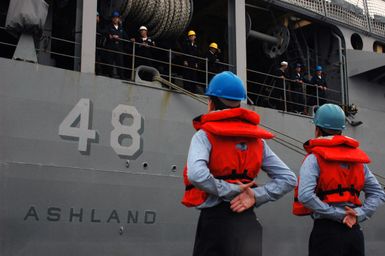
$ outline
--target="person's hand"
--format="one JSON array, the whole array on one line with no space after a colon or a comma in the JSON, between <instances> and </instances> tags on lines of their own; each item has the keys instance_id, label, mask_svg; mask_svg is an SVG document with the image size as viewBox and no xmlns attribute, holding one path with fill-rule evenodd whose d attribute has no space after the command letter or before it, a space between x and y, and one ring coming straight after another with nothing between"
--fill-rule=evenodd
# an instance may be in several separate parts
<instances>
[{"instance_id":1,"label":"person's hand","mask_svg":"<svg viewBox=\"0 0 385 256\"><path fill-rule=\"evenodd\" d=\"M254 205L256 201L255 199L253 190L249 187L247 187L243 192L236 197L230 202L230 206L231 210L235 212L240 213L254 206Z\"/></svg>"},{"instance_id":2,"label":"person's hand","mask_svg":"<svg viewBox=\"0 0 385 256\"><path fill-rule=\"evenodd\" d=\"M188 62L186 61L183 62L184 66L188 66Z\"/></svg>"},{"instance_id":3,"label":"person's hand","mask_svg":"<svg viewBox=\"0 0 385 256\"><path fill-rule=\"evenodd\" d=\"M357 222L357 214L354 209L351 208L347 206L345 206L345 213L346 215L343 220L343 223L349 227L350 228L352 228Z\"/></svg>"},{"instance_id":4,"label":"person's hand","mask_svg":"<svg viewBox=\"0 0 385 256\"><path fill-rule=\"evenodd\" d=\"M323 87L323 90L326 91L327 89L327 87Z\"/></svg>"},{"instance_id":5,"label":"person's hand","mask_svg":"<svg viewBox=\"0 0 385 256\"><path fill-rule=\"evenodd\" d=\"M247 188L250 188L256 185L254 181L252 181L248 183L245 184L238 181L237 182L236 184L238 184L241 192L245 191Z\"/></svg>"},{"instance_id":6,"label":"person's hand","mask_svg":"<svg viewBox=\"0 0 385 256\"><path fill-rule=\"evenodd\" d=\"M254 181L244 184L238 181L237 183L239 186L241 193L230 202L230 208L235 212L239 213L244 211L252 207L255 203L255 199L253 189L252 191L251 187L256 185Z\"/></svg>"}]
</instances>

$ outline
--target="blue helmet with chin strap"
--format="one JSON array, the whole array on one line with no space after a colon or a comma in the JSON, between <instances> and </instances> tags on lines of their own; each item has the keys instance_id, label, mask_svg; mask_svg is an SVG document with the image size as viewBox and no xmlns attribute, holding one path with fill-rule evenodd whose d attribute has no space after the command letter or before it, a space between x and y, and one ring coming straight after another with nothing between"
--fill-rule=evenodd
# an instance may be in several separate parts
<instances>
[{"instance_id":1,"label":"blue helmet with chin strap","mask_svg":"<svg viewBox=\"0 0 385 256\"><path fill-rule=\"evenodd\" d=\"M241 79L230 71L224 71L214 76L210 82L205 94L205 95L209 96L213 96L225 99L237 101L241 101L246 99L246 91L243 83Z\"/></svg>"},{"instance_id":2,"label":"blue helmet with chin strap","mask_svg":"<svg viewBox=\"0 0 385 256\"><path fill-rule=\"evenodd\" d=\"M322 66L316 66L315 71L322 71Z\"/></svg>"},{"instance_id":3,"label":"blue helmet with chin strap","mask_svg":"<svg viewBox=\"0 0 385 256\"><path fill-rule=\"evenodd\" d=\"M337 105L333 104L324 104L316 110L316 112L313 121L315 125L322 128L341 131L345 129L346 128L345 123L345 114L341 107Z\"/></svg>"}]
</instances>

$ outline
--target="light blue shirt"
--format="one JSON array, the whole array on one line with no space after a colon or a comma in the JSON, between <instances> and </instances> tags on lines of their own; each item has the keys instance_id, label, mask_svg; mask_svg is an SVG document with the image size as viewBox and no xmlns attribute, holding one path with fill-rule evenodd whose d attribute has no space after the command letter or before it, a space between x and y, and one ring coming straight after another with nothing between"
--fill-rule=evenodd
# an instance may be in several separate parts
<instances>
[{"instance_id":1,"label":"light blue shirt","mask_svg":"<svg viewBox=\"0 0 385 256\"><path fill-rule=\"evenodd\" d=\"M197 207L199 209L211 207L217 205L223 201L229 201L231 200L240 193L239 185L229 183L223 180L217 179L211 174L208 168L208 164L210 156L211 146L206 134L203 130L200 130L195 133L192 139L188 155L187 166L188 169L187 174L189 181L196 187L208 193L209 195L206 201ZM264 147L261 170L262 168L272 180L264 185L253 188L256 202L255 206L257 207L269 201L274 201L295 188L297 179L295 175L269 147L264 140Z\"/></svg>"},{"instance_id":2,"label":"light blue shirt","mask_svg":"<svg viewBox=\"0 0 385 256\"><path fill-rule=\"evenodd\" d=\"M354 208L358 215L357 218L359 223L371 217L379 206L385 202L385 193L375 177L370 171L367 165L364 165L365 181L363 190L365 194L365 199L361 207L357 207L350 203L329 204L322 202L315 193L315 190L320 172L316 156L314 154L310 154L304 161L300 170L300 178L298 194L298 200L306 207L314 211L312 215L313 219L318 219L322 218L331 219L340 222L342 222L346 214L344 207L347 206Z\"/></svg>"}]
</instances>

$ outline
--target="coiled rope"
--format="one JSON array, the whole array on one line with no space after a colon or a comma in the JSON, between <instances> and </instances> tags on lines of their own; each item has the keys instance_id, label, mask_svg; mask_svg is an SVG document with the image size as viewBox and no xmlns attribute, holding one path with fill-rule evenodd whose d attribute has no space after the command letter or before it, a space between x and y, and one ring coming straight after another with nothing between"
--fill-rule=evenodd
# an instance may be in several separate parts
<instances>
[{"instance_id":1,"label":"coiled rope","mask_svg":"<svg viewBox=\"0 0 385 256\"><path fill-rule=\"evenodd\" d=\"M138 27L142 25L147 26L150 36L155 39L170 38L176 38L184 31L185 31L192 17L192 0L116 0L114 1L104 1L101 5L101 9L106 16L116 10L120 11L122 18L125 19L129 25Z\"/></svg>"}]
</instances>

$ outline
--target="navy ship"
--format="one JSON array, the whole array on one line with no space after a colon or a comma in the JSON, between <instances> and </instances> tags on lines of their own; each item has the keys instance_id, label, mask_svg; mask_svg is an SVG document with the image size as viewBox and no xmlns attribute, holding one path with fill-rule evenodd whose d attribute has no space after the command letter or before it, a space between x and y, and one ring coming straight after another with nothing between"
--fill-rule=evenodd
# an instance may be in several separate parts
<instances>
[{"instance_id":1,"label":"navy ship","mask_svg":"<svg viewBox=\"0 0 385 256\"><path fill-rule=\"evenodd\" d=\"M247 86L248 99L242 106L260 114L263 126L277 136L268 144L297 174L305 153L301 144L313 136L312 109L309 99L313 97L318 105L323 100L341 105L347 113L347 134L358 139L373 161L369 166L381 184L385 185L385 129L385 0L230 0L226 1L172 0L118 0L78 1L5 0L0 3L0 166L0 254L4 256L94 255L157 255L178 256L192 254L198 211L186 208L180 203L184 189L182 174L193 129L191 123L192 118L207 111L206 97L183 89L188 82L205 89L213 73L204 55L191 57L199 64L194 68L183 66L184 53L179 50L188 30L194 30L198 36L198 47L201 52L207 51L210 43L216 42L222 51L218 65L220 70L230 70L238 74ZM310 218L293 216L290 212L294 194L290 193L281 200L255 209L260 225L261 239L255 243L261 250L259 255L307 255L307 245L312 223ZM147 26L149 34L157 43L152 57L147 59L136 52L138 44L126 38L124 51L117 52L97 43L96 14L107 24L113 11L120 12L122 25L128 34L134 35L140 26ZM288 62L289 70L301 63L304 77L310 80L316 66L322 66L328 82L326 95L309 95L306 89L312 86L305 81L299 102L292 97L292 80L278 78L274 72L282 61ZM383 255L385 250L385 208L380 208L373 218L363 223L367 255ZM124 61L120 65L99 56L122 54ZM185 76L189 72L197 72L196 79L192 81ZM261 174L256 183L262 184L269 178ZM111 73L94 74L98 67ZM139 60L150 60L145 65Z\"/></svg>"}]
</instances>

